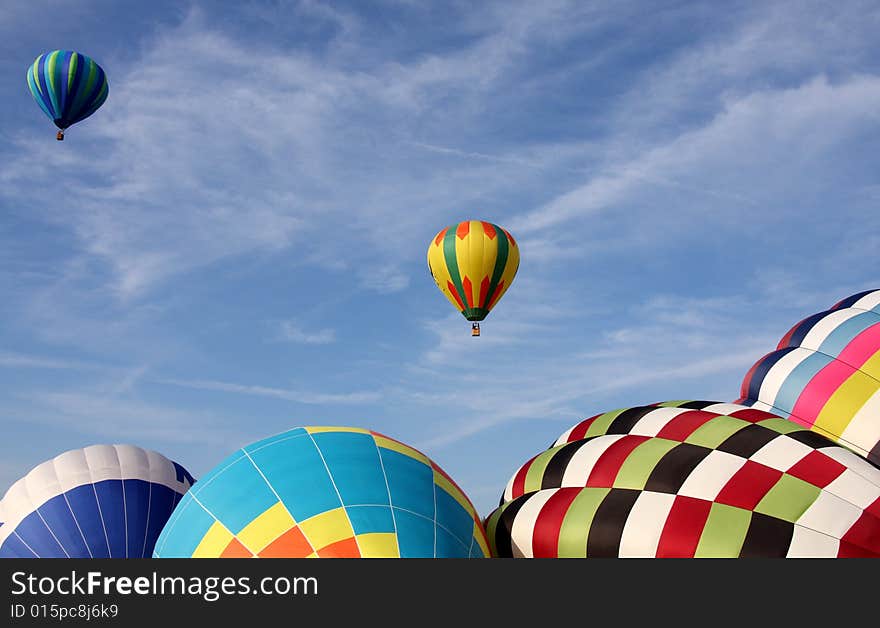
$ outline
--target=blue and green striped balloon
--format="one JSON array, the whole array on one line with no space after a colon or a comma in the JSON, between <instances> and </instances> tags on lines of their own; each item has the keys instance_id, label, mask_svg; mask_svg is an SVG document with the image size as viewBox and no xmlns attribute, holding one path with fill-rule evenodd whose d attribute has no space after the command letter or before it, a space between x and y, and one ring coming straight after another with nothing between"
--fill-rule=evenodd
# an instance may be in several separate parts
<instances>
[{"instance_id":1,"label":"blue and green striped balloon","mask_svg":"<svg viewBox=\"0 0 880 628\"><path fill-rule=\"evenodd\" d=\"M56 50L38 56L27 72L28 85L32 96L43 111L60 130L57 139L63 139L64 130L92 115L105 102L109 90L109 86L105 72L96 62L86 55L70 50Z\"/></svg>"}]
</instances>

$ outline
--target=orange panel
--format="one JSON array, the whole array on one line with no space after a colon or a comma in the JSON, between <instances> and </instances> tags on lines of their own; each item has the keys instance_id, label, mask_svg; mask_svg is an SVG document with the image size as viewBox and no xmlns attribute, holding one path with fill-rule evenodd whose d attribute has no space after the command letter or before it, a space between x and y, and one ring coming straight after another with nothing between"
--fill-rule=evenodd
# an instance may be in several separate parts
<instances>
[{"instance_id":1,"label":"orange panel","mask_svg":"<svg viewBox=\"0 0 880 628\"><path fill-rule=\"evenodd\" d=\"M252 558L253 554L234 537L229 543L220 556L222 558Z\"/></svg>"},{"instance_id":2,"label":"orange panel","mask_svg":"<svg viewBox=\"0 0 880 628\"><path fill-rule=\"evenodd\" d=\"M360 558L361 555L355 538L351 537L331 544L317 551L320 558Z\"/></svg>"},{"instance_id":3,"label":"orange panel","mask_svg":"<svg viewBox=\"0 0 880 628\"><path fill-rule=\"evenodd\" d=\"M258 554L262 558L302 558L306 557L314 551L302 532L299 527L293 527L273 541Z\"/></svg>"}]
</instances>

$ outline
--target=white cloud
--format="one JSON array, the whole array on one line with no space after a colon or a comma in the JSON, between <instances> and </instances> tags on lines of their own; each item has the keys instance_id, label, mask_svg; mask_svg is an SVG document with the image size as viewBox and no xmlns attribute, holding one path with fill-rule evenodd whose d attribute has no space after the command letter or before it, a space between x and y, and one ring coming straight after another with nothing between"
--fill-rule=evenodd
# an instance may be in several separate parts
<instances>
[{"instance_id":1,"label":"white cloud","mask_svg":"<svg viewBox=\"0 0 880 628\"><path fill-rule=\"evenodd\" d=\"M239 434L238 430L227 426L219 418L206 411L189 412L172 406L147 402L135 398L95 392L72 392L42 391L38 393L29 392L18 395L20 401L27 404L27 410L17 410L13 402L7 409L10 423L21 421L31 425L43 425L61 428L88 435L99 435L104 441L131 442L189 443L211 445L224 445Z\"/></svg>"},{"instance_id":2,"label":"white cloud","mask_svg":"<svg viewBox=\"0 0 880 628\"><path fill-rule=\"evenodd\" d=\"M162 384L199 390L214 391L274 398L305 404L340 404L345 405L377 402L381 397L380 393L373 391L366 391L346 393L319 393L275 388L258 385L248 385L226 382L206 380L189 380L165 378L157 378L151 381Z\"/></svg>"},{"instance_id":3,"label":"white cloud","mask_svg":"<svg viewBox=\"0 0 880 628\"><path fill-rule=\"evenodd\" d=\"M100 365L81 361L30 355L11 352L0 352L0 367L7 368L23 368L46 369L69 370L93 370L107 368Z\"/></svg>"},{"instance_id":4,"label":"white cloud","mask_svg":"<svg viewBox=\"0 0 880 628\"><path fill-rule=\"evenodd\" d=\"M443 432L425 438L422 448L442 448L507 423L527 419L574 423L590 413L614 409L622 398L624 406L683 398L683 391L705 390L690 397L707 398L706 384L713 382L712 391L726 391L720 401L736 399L742 378L751 364L778 342L772 315L759 324L750 314L759 301L726 297L700 298L662 294L629 305L625 311L617 311L610 321L629 321L626 325L600 326L603 331L572 338L537 331L518 337L524 348L514 354L506 354L500 341L485 349L463 334L457 343L447 338L452 333L446 325L431 326L445 350L431 349L424 358L425 372L419 373L425 392L409 394L403 390L397 394L423 407L456 408L456 415L468 418L444 423ZM425 373L431 373L431 385L425 384ZM716 384L727 380L726 386Z\"/></svg>"},{"instance_id":5,"label":"white cloud","mask_svg":"<svg viewBox=\"0 0 880 628\"><path fill-rule=\"evenodd\" d=\"M409 275L397 268L378 266L380 267L371 267L359 272L361 285L367 289L384 294L399 292L405 289L409 286Z\"/></svg>"},{"instance_id":6,"label":"white cloud","mask_svg":"<svg viewBox=\"0 0 880 628\"><path fill-rule=\"evenodd\" d=\"M328 328L309 330L304 329L300 324L292 320L281 321L280 328L280 338L285 341L290 342L315 345L334 343L336 339L335 330Z\"/></svg>"},{"instance_id":7,"label":"white cloud","mask_svg":"<svg viewBox=\"0 0 880 628\"><path fill-rule=\"evenodd\" d=\"M759 91L727 102L724 109L705 126L685 132L671 141L651 148L633 160L610 168L610 173L596 176L583 185L567 192L512 222L511 230L524 234L565 224L600 211L620 210L623 203L658 186L673 186L700 196L726 200L726 206L736 209L736 220L748 219L759 221L767 217L764 198L768 187L776 189L785 185L785 173L824 151L830 146L849 137L865 125L878 122L874 103L880 100L880 76L859 76L834 85L822 76L795 88ZM652 219L648 205L643 207L637 216L627 207L626 223L655 232L658 219ZM726 179L728 187L682 183L680 179L692 180L698 172L701 180ZM704 228L708 221L729 222L724 212L701 212ZM687 210L679 205L675 221L681 221Z\"/></svg>"}]
</instances>

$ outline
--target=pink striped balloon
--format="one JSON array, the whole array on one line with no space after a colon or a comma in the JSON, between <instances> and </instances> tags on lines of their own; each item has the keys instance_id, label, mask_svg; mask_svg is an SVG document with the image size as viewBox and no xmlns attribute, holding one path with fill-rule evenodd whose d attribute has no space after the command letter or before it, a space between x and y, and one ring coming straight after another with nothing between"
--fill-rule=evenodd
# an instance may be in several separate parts
<instances>
[{"instance_id":1,"label":"pink striped balloon","mask_svg":"<svg viewBox=\"0 0 880 628\"><path fill-rule=\"evenodd\" d=\"M759 359L746 374L737 403L772 412L809 428L860 454L876 465L880 465L880 289L856 294L842 300L829 309L810 316L794 325L779 343L776 349Z\"/></svg>"}]
</instances>

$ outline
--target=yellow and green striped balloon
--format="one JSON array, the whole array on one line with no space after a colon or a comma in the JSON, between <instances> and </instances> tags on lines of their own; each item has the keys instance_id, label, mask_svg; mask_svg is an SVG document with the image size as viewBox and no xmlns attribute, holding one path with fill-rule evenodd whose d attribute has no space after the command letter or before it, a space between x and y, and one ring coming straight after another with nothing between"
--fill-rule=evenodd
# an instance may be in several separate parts
<instances>
[{"instance_id":1,"label":"yellow and green striped balloon","mask_svg":"<svg viewBox=\"0 0 880 628\"><path fill-rule=\"evenodd\" d=\"M427 258L429 269L440 290L468 321L482 321L509 288L519 268L519 249L513 237L502 227L485 221L471 220L446 227L435 236L428 249Z\"/></svg>"}]
</instances>

